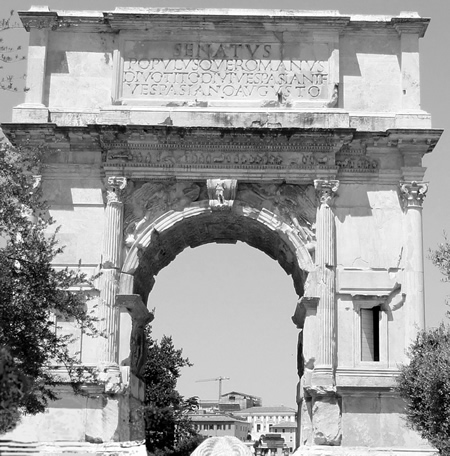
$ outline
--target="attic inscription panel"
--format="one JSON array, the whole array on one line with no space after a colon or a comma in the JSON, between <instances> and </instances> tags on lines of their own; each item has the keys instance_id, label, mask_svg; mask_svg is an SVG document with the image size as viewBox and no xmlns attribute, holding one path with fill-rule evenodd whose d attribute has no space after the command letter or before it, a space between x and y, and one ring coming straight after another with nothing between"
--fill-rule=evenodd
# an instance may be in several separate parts
<instances>
[{"instance_id":1,"label":"attic inscription panel","mask_svg":"<svg viewBox=\"0 0 450 456\"><path fill-rule=\"evenodd\" d=\"M127 38L122 39L118 72L117 101L128 104L180 105L184 104L205 106L243 104L269 106L289 105L293 106L307 102L324 106L332 102L338 76L335 70L335 43L331 41L318 41L297 37L297 41L282 43L277 40L271 41L266 36L264 41L255 42L247 37L239 39L230 36L220 41L214 36L201 41L181 36L177 41L174 36L167 40Z\"/></svg>"}]
</instances>

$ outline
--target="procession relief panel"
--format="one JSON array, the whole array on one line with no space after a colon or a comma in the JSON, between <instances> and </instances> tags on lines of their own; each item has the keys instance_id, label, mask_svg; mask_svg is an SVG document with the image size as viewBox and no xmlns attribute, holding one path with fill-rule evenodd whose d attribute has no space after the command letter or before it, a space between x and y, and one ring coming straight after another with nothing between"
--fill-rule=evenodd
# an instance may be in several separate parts
<instances>
[{"instance_id":1,"label":"procession relief panel","mask_svg":"<svg viewBox=\"0 0 450 456\"><path fill-rule=\"evenodd\" d=\"M155 142L145 143L131 139L126 142L110 141L105 134L102 140L102 146L106 152L106 164L113 165L120 162L125 162L130 166L153 168L192 168L261 169L332 169L345 172L377 173L379 169L379 161L367 155L367 150L365 144L358 144L354 146L344 145L338 149L335 138L316 140L304 138L264 137L250 140L246 137L230 139L222 138L208 138L204 140L200 138L182 138L173 141L165 137L155 138Z\"/></svg>"},{"instance_id":2,"label":"procession relief panel","mask_svg":"<svg viewBox=\"0 0 450 456\"><path fill-rule=\"evenodd\" d=\"M231 105L242 102L264 106L295 105L314 102L326 107L337 107L338 80L336 42L319 40L312 37L298 36L290 42L279 42L284 32L280 32L265 41L248 37L207 35L201 41L187 35L171 36L164 40L122 36L117 78L116 102L163 105L169 104L186 106Z\"/></svg>"}]
</instances>

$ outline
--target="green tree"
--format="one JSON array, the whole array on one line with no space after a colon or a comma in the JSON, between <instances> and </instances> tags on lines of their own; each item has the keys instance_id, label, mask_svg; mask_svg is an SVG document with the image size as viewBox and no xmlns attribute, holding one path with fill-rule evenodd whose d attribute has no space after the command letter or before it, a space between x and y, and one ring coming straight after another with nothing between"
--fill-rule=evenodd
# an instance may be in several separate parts
<instances>
[{"instance_id":1,"label":"green tree","mask_svg":"<svg viewBox=\"0 0 450 456\"><path fill-rule=\"evenodd\" d=\"M160 343L152 338L150 325L146 332L146 338L148 351L147 362L145 367L144 380L146 384L146 392L144 412L147 451L157 456L179 456L190 455L202 440L202 437L198 435L188 414L198 408L198 401L196 397L185 399L176 391L177 380L180 375L180 369L191 364L187 358L183 358L181 349L175 349L171 337L163 336Z\"/></svg>"},{"instance_id":2,"label":"green tree","mask_svg":"<svg viewBox=\"0 0 450 456\"><path fill-rule=\"evenodd\" d=\"M444 275L442 280L446 282L450 281L450 244L447 237L444 232L444 241L439 244L436 250L430 252L430 258L433 263L440 271Z\"/></svg>"},{"instance_id":3,"label":"green tree","mask_svg":"<svg viewBox=\"0 0 450 456\"><path fill-rule=\"evenodd\" d=\"M26 90L24 86L25 74L19 77L16 70L13 72L8 69L11 64L26 60L21 45L12 46L6 43L4 38L0 35L0 89L15 92L22 90ZM8 17L0 20L0 34L3 35L7 32L10 32L23 27L16 18L14 11L11 11ZM7 42L13 42L13 40L8 39Z\"/></svg>"},{"instance_id":4,"label":"green tree","mask_svg":"<svg viewBox=\"0 0 450 456\"><path fill-rule=\"evenodd\" d=\"M53 316L57 314L69 318L74 318L86 331L96 335L95 320L87 311L85 293L69 291L88 281L86 276L76 271L53 269L52 262L62 250L57 244L52 226L53 221L48 215L48 210L36 178L43 153L40 148L16 149L3 143L0 147L0 365L0 381L2 388L0 415L0 434L10 430L12 424L17 423L20 413L34 414L44 411L49 401L56 398L53 388L58 380L47 368L56 364L65 365L75 381L81 378L82 370L77 361L77 357L69 352L67 345L70 341L70 336L62 336L57 333ZM20 382L27 387L21 388L16 387Z\"/></svg>"},{"instance_id":5,"label":"green tree","mask_svg":"<svg viewBox=\"0 0 450 456\"><path fill-rule=\"evenodd\" d=\"M397 387L400 394L406 401L406 415L407 421L411 428L417 431L423 438L428 440L441 454L446 456L450 455L450 327L446 324L442 323L439 327L421 331L409 349L408 355L410 359L409 364L401 366L401 371L397 381Z\"/></svg>"},{"instance_id":6,"label":"green tree","mask_svg":"<svg viewBox=\"0 0 450 456\"><path fill-rule=\"evenodd\" d=\"M406 402L406 417L408 425L431 443L442 455L450 456L450 326L442 322L439 327L420 331L415 340L408 349L409 364L401 366L399 375L397 379L397 390ZM450 275L450 244L445 236L444 242L440 244L435 251L430 252L430 257L432 261L444 275L444 281L449 281Z\"/></svg>"}]
</instances>

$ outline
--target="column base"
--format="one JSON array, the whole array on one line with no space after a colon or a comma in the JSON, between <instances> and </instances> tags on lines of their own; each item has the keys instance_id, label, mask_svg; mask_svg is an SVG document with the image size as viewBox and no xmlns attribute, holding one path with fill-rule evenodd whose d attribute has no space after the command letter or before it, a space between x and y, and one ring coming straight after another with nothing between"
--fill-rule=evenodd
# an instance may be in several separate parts
<instances>
[{"instance_id":1,"label":"column base","mask_svg":"<svg viewBox=\"0 0 450 456\"><path fill-rule=\"evenodd\" d=\"M310 376L309 383L304 385L305 390L308 394L312 396L323 395L327 395L329 394L334 395L336 391L336 387L335 376L331 366L315 366Z\"/></svg>"}]
</instances>

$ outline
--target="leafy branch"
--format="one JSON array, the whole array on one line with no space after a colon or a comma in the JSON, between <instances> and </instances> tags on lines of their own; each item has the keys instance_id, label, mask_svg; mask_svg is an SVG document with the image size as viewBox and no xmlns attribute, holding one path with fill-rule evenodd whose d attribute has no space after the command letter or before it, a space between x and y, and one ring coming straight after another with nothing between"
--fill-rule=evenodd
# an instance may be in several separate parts
<instances>
[{"instance_id":1,"label":"leafy branch","mask_svg":"<svg viewBox=\"0 0 450 456\"><path fill-rule=\"evenodd\" d=\"M21 45L13 46L6 44L4 38L0 36L0 71L5 73L5 65L10 66L8 65L24 61L26 58ZM19 90L19 80L25 80L25 75L17 76L8 72L7 74L3 74L0 78L0 89L5 91L18 92ZM16 29L23 29L22 25L16 20L14 11L12 10L7 18L0 20L0 33L10 31ZM22 89L25 91L28 89L24 88Z\"/></svg>"}]
</instances>

